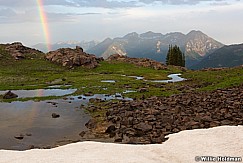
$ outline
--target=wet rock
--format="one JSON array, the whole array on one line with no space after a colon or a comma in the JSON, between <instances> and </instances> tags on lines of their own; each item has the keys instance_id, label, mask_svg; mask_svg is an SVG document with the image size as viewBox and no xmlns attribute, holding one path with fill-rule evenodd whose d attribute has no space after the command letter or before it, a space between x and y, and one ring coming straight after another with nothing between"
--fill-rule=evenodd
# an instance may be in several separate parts
<instances>
[{"instance_id":1,"label":"wet rock","mask_svg":"<svg viewBox=\"0 0 243 163\"><path fill-rule=\"evenodd\" d=\"M15 139L22 140L24 139L24 135L21 134L17 136L14 136Z\"/></svg>"},{"instance_id":2,"label":"wet rock","mask_svg":"<svg viewBox=\"0 0 243 163\"><path fill-rule=\"evenodd\" d=\"M79 135L82 137L85 137L83 136L87 133L84 131L82 131L82 133L81 131Z\"/></svg>"},{"instance_id":3,"label":"wet rock","mask_svg":"<svg viewBox=\"0 0 243 163\"><path fill-rule=\"evenodd\" d=\"M7 92L3 95L3 99L10 99L17 98L19 96L10 91L9 91Z\"/></svg>"},{"instance_id":4,"label":"wet rock","mask_svg":"<svg viewBox=\"0 0 243 163\"><path fill-rule=\"evenodd\" d=\"M52 113L52 118L59 118L60 116L60 115L56 113Z\"/></svg>"}]
</instances>

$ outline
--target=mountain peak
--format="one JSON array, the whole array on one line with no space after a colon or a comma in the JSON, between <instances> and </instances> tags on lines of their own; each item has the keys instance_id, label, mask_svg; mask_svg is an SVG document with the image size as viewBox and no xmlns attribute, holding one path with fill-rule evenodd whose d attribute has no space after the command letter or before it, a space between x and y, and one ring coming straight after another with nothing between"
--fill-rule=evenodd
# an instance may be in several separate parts
<instances>
[{"instance_id":1,"label":"mountain peak","mask_svg":"<svg viewBox=\"0 0 243 163\"><path fill-rule=\"evenodd\" d=\"M123 38L129 39L130 38L138 38L139 36L139 34L135 32L131 32L133 33L130 33L124 36Z\"/></svg>"},{"instance_id":2,"label":"mountain peak","mask_svg":"<svg viewBox=\"0 0 243 163\"><path fill-rule=\"evenodd\" d=\"M187 36L194 35L207 35L202 32L203 31L198 30L191 30L187 35Z\"/></svg>"},{"instance_id":3,"label":"mountain peak","mask_svg":"<svg viewBox=\"0 0 243 163\"><path fill-rule=\"evenodd\" d=\"M164 36L160 33L155 33L151 31L148 31L148 32L140 34L140 37L145 38L153 39L156 38L160 38Z\"/></svg>"}]
</instances>

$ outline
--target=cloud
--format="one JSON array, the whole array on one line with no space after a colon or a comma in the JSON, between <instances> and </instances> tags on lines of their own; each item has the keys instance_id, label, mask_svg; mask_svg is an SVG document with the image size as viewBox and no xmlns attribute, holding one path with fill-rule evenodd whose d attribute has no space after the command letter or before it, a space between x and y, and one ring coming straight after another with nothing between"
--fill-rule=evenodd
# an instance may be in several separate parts
<instances>
[{"instance_id":1,"label":"cloud","mask_svg":"<svg viewBox=\"0 0 243 163\"><path fill-rule=\"evenodd\" d=\"M147 4L151 4L157 2L159 2L163 4L176 5L195 5L199 4L203 2L207 2L212 4L216 4L216 5L218 4L229 3L225 0L138 0L141 2ZM239 1L241 0L237 0L235 1Z\"/></svg>"},{"instance_id":2,"label":"cloud","mask_svg":"<svg viewBox=\"0 0 243 163\"><path fill-rule=\"evenodd\" d=\"M43 3L43 5L47 6L52 5L61 6L80 7L91 7L110 8L119 8L134 7L138 6L138 1L134 0L126 1L122 1L112 0L114 1L108 0L44 0ZM10 7L18 7L35 6L36 4L36 2L35 1L25 0L0 0L0 6Z\"/></svg>"},{"instance_id":3,"label":"cloud","mask_svg":"<svg viewBox=\"0 0 243 163\"><path fill-rule=\"evenodd\" d=\"M5 17L9 17L16 16L17 15L15 11L9 8L3 8L5 9L0 9L0 17L4 18Z\"/></svg>"}]
</instances>

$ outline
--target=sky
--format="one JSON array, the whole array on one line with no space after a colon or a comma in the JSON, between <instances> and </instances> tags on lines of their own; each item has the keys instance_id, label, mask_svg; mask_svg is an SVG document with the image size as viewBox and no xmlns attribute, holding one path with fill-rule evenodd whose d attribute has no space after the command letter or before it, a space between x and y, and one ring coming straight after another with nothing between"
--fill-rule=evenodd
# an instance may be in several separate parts
<instances>
[{"instance_id":1,"label":"sky","mask_svg":"<svg viewBox=\"0 0 243 163\"><path fill-rule=\"evenodd\" d=\"M76 41L80 41L84 40L89 41L94 40L101 41L108 37L112 38L121 37L132 32L136 32L140 34L149 31L157 32L164 34L172 32L181 32L186 34L192 30L199 30L220 42L227 44L234 44L243 43L243 0L0 0L0 43L10 43L18 40L28 46L46 42L53 43L72 40ZM46 20L44 24L41 17L46 14ZM41 1L42 5L37 6ZM43 12L41 13L40 8Z\"/></svg>"}]
</instances>

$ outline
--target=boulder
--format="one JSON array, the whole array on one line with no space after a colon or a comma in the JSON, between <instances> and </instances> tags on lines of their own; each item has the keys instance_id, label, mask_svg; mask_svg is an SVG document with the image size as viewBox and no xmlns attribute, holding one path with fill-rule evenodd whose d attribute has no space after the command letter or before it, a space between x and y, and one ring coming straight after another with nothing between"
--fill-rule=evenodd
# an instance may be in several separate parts
<instances>
[{"instance_id":1,"label":"boulder","mask_svg":"<svg viewBox=\"0 0 243 163\"><path fill-rule=\"evenodd\" d=\"M59 118L61 116L59 114L53 113L52 114L52 118Z\"/></svg>"},{"instance_id":2,"label":"boulder","mask_svg":"<svg viewBox=\"0 0 243 163\"><path fill-rule=\"evenodd\" d=\"M102 61L102 59L100 58L96 58L96 56L92 54L89 54L85 53L81 47L77 46L76 49L66 48L62 48L55 51L52 51L46 54L45 57L47 60L63 65L61 66L70 67L80 66L90 69L97 67L100 61Z\"/></svg>"},{"instance_id":3,"label":"boulder","mask_svg":"<svg viewBox=\"0 0 243 163\"><path fill-rule=\"evenodd\" d=\"M6 51L10 53L11 56L17 60L22 59L28 58L27 57L27 53L28 55L31 54L33 58L36 54L41 53L42 53L41 51L31 48L25 46L21 43L19 42L15 42L10 44L5 44L4 46Z\"/></svg>"},{"instance_id":4,"label":"boulder","mask_svg":"<svg viewBox=\"0 0 243 163\"><path fill-rule=\"evenodd\" d=\"M9 91L3 95L3 99L8 99L17 98L19 96L10 91Z\"/></svg>"}]
</instances>

